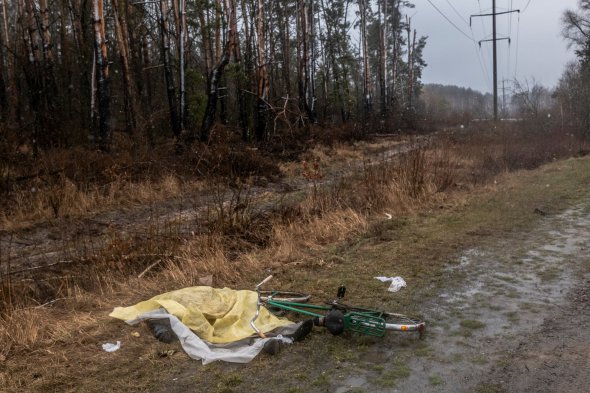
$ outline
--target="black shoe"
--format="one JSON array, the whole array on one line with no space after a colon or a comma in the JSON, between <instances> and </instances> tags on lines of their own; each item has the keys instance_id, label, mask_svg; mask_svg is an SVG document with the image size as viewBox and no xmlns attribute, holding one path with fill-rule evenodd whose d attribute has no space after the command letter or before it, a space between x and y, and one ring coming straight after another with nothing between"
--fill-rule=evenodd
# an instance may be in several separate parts
<instances>
[{"instance_id":1,"label":"black shoe","mask_svg":"<svg viewBox=\"0 0 590 393\"><path fill-rule=\"evenodd\" d=\"M178 338L172 329L170 324L170 320L166 318L160 319L149 319L145 321L152 335L160 341L168 344L178 340Z\"/></svg>"},{"instance_id":2,"label":"black shoe","mask_svg":"<svg viewBox=\"0 0 590 393\"><path fill-rule=\"evenodd\" d=\"M276 339L272 338L274 339L270 339L264 344L263 348L263 352L273 356L279 354L282 348L282 343L280 339Z\"/></svg>"},{"instance_id":3,"label":"black shoe","mask_svg":"<svg viewBox=\"0 0 590 393\"><path fill-rule=\"evenodd\" d=\"M309 319L301 323L301 324L294 333L285 336L291 338L292 338L294 342L302 341L312 330L314 325L314 321L313 319Z\"/></svg>"}]
</instances>

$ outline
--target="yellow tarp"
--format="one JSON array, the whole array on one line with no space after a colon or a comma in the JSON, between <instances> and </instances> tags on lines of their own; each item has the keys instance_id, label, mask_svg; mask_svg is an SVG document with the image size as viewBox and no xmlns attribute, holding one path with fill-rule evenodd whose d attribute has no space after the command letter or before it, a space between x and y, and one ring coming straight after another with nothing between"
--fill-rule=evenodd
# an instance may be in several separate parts
<instances>
[{"instance_id":1,"label":"yellow tarp","mask_svg":"<svg viewBox=\"0 0 590 393\"><path fill-rule=\"evenodd\" d=\"M236 341L250 336L255 333L249 323L256 313L257 297L256 292L247 290L234 290L227 288L219 289L206 286L196 286L182 289L162 294L129 307L116 307L109 316L126 321L134 320L143 313L163 308L178 318L201 338L212 343L226 343ZM279 327L289 325L293 322L275 316L261 306L260 314L256 322L256 326L265 333Z\"/></svg>"}]
</instances>

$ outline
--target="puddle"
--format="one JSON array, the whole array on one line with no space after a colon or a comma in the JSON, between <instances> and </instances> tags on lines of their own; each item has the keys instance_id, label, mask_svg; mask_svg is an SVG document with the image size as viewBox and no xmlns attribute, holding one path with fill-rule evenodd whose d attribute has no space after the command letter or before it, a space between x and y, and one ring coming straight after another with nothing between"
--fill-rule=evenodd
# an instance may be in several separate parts
<instances>
[{"instance_id":1,"label":"puddle","mask_svg":"<svg viewBox=\"0 0 590 393\"><path fill-rule=\"evenodd\" d=\"M397 380L387 388L379 384L380 378L392 372L390 362L375 362L383 370L377 371L369 366L364 371L346 378L335 391L341 393L362 389L362 391L381 392L471 392L494 366L499 366L507 351L515 348L526 339L526 335L539 329L547 313L564 304L567 293L579 279L576 267L585 258L583 250L590 242L590 214L581 207L546 220L536 229L518 238L504 241L492 248L467 250L458 258L457 263L447 269L450 274L460 273L464 280L440 293L426 308L424 314L429 325L426 340L410 342L400 349L411 338L388 335L381 350L387 358L404 358L412 372L408 376Z\"/></svg>"},{"instance_id":2,"label":"puddle","mask_svg":"<svg viewBox=\"0 0 590 393\"><path fill-rule=\"evenodd\" d=\"M357 389L361 388L366 385L368 381L365 377L359 376L351 376L353 377L348 377L343 381L342 386L336 389L333 393L345 393L351 390Z\"/></svg>"}]
</instances>

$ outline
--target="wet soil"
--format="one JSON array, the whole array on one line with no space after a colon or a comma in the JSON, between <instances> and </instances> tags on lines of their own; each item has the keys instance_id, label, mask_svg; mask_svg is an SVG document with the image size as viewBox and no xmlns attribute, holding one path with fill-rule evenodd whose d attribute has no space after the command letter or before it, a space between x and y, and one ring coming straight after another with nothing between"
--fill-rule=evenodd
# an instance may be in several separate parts
<instances>
[{"instance_id":1,"label":"wet soil","mask_svg":"<svg viewBox=\"0 0 590 393\"><path fill-rule=\"evenodd\" d=\"M221 205L226 206L235 202L238 197L247 202L253 214L264 214L280 205L280 201L288 200L289 196L308 191L313 186L317 187L328 186L342 177L352 173L363 165L382 163L428 142L426 138L419 138L412 142L401 142L393 137L380 142L377 148L367 147L367 161L334 166L325 170L326 175L314 184L302 177L276 179L273 183L267 179L254 179L256 184L241 187L226 185L218 189L212 189L170 200L158 201L142 206L114 209L102 212L90 213L84 217L65 217L47 221L15 230L5 230L0 227L0 280L3 275L21 273L68 263L87 260L99 255L108 240L114 236L123 237L142 236L149 232L158 236L183 236L205 230L207 222Z\"/></svg>"},{"instance_id":2,"label":"wet soil","mask_svg":"<svg viewBox=\"0 0 590 393\"><path fill-rule=\"evenodd\" d=\"M537 228L526 231L513 230L507 235L481 230L468 248L460 251L443 272L444 281L433 283L427 300L415 307L428 324L428 332L422 340L416 335L389 333L383 338L369 338L354 336L335 337L317 329L303 342L287 348L278 356L263 355L247 365L215 363L204 367L177 351L174 356L150 361L163 371L155 385L142 380L142 375L130 375L130 370L146 374L148 369L140 356L131 356L123 351L115 354L115 364L131 383L137 378L137 389L126 388L121 391L186 392L200 391L223 392L474 392L478 393L521 392L586 392L590 382L590 328L590 199L560 214L551 214L550 209L529 213L538 215ZM71 238L99 239L113 232L138 230L143 225L171 221L193 222L198 203L172 201L160 206L125 212L111 212L66 226L49 224L3 237L0 241L21 245L16 254L28 260L29 265L66 258L63 244ZM117 323L108 324L111 330L95 340L103 341L117 333L128 337L131 329ZM126 344L130 351L143 349L148 351L154 340L142 331L141 344L134 347L128 338ZM76 387L73 379L70 391L104 391L104 387L85 384ZM384 300L396 297L381 287ZM100 249L100 240L84 240L91 244Z\"/></svg>"},{"instance_id":3,"label":"wet soil","mask_svg":"<svg viewBox=\"0 0 590 393\"><path fill-rule=\"evenodd\" d=\"M303 342L288 348L277 357L262 355L249 365L214 364L206 366L180 366L171 377L149 390L156 392L212 391L217 392L416 392L464 392L487 393L514 392L586 392L589 385L590 321L590 224L590 199L583 204L559 214L543 216L535 229L525 232L513 231L509 237L484 234L476 245L458 254L457 259L443 271L444 284L433 284L429 300L419 306L428 325L428 332L422 340L415 334L388 333L385 337L376 339L356 336L334 337L317 330Z\"/></svg>"},{"instance_id":4,"label":"wet soil","mask_svg":"<svg viewBox=\"0 0 590 393\"><path fill-rule=\"evenodd\" d=\"M408 344L400 351L399 347L386 344L375 352L374 363L382 366L377 370L355 372L332 386L340 393L357 391L380 392L586 392L590 382L590 329L590 252L590 213L586 204L554 217L547 216L536 229L530 232L515 234L511 238L465 251L448 271L448 285L424 307L424 316L430 323L427 338L420 344Z\"/></svg>"},{"instance_id":5,"label":"wet soil","mask_svg":"<svg viewBox=\"0 0 590 393\"><path fill-rule=\"evenodd\" d=\"M483 387L488 386L499 392L529 392L533 393L568 392L586 392L590 388L590 280L586 279L584 283L574 290L567 298L568 304L563 308L546 317L539 330L527 337L528 341L521 341L516 349L509 352L504 365L496 368L486 382L482 383Z\"/></svg>"}]
</instances>

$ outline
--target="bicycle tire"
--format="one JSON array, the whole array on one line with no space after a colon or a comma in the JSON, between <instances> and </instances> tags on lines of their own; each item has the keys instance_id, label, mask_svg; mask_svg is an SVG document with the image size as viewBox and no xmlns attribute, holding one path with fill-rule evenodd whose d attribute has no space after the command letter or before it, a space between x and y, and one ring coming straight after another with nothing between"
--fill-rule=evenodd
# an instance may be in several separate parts
<instances>
[{"instance_id":1,"label":"bicycle tire","mask_svg":"<svg viewBox=\"0 0 590 393\"><path fill-rule=\"evenodd\" d=\"M418 319L406 316L406 315L395 313L384 312L383 317L386 323L385 328L387 330L407 332L414 331L418 331L421 335L425 329L425 322Z\"/></svg>"},{"instance_id":2,"label":"bicycle tire","mask_svg":"<svg viewBox=\"0 0 590 393\"><path fill-rule=\"evenodd\" d=\"M425 322L413 317L409 317L403 314L395 313L360 307L353 306L338 302L338 301L325 302L345 313L347 312L368 313L381 316L385 321L385 329L392 331L400 331L405 332L418 331L421 336L425 329Z\"/></svg>"},{"instance_id":3,"label":"bicycle tire","mask_svg":"<svg viewBox=\"0 0 590 393\"><path fill-rule=\"evenodd\" d=\"M281 301L297 303L304 303L308 302L311 297L311 295L303 293L298 292L284 291L260 291L261 295L261 300L266 302L271 294L274 300Z\"/></svg>"}]
</instances>

